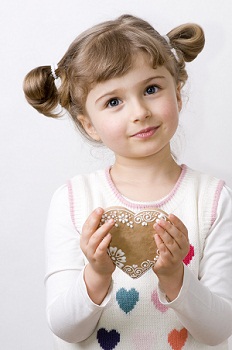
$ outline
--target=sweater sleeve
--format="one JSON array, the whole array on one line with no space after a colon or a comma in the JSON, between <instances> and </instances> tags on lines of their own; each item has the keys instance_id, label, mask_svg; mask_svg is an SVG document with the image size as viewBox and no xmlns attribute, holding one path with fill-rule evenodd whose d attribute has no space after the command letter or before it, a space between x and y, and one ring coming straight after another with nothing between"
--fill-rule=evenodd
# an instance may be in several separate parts
<instances>
[{"instance_id":1,"label":"sweater sleeve","mask_svg":"<svg viewBox=\"0 0 232 350\"><path fill-rule=\"evenodd\" d=\"M93 303L89 297L86 288L83 277L83 273L85 266L85 259L80 247L80 235L76 230L71 219L68 198L68 191L67 186L61 186L55 193L52 199L49 211L47 223L45 239L46 257L46 272L45 281L47 297L47 313L48 323L53 333L63 340L72 343L80 342L90 336L94 330L104 308L110 299L110 290L104 301L100 306Z\"/></svg>"},{"instance_id":2,"label":"sweater sleeve","mask_svg":"<svg viewBox=\"0 0 232 350\"><path fill-rule=\"evenodd\" d=\"M194 338L200 342L210 345L215 345L219 344L228 338L232 333L232 280L231 276L232 268L232 191L228 188L224 186L219 201L217 211L217 217L209 232L205 242L204 254L200 263L199 275L198 279L193 275L189 268L185 266L183 286L177 298L169 304L160 290L159 291L160 301L164 304L173 309L181 322Z\"/></svg>"}]
</instances>

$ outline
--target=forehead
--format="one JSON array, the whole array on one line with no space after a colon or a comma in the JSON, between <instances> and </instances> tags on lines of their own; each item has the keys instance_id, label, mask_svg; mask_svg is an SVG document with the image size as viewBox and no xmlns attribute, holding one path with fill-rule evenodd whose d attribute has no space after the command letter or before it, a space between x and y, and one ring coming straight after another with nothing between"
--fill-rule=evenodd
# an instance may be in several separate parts
<instances>
[{"instance_id":1,"label":"forehead","mask_svg":"<svg viewBox=\"0 0 232 350\"><path fill-rule=\"evenodd\" d=\"M157 68L153 68L152 64L146 54L138 54L133 60L131 68L124 74L116 78L111 78L103 82L95 83L91 90L89 91L86 102L92 100L96 101L103 96L108 94L109 95L114 94L116 95L122 91L127 91L142 87L146 84L151 83L154 79L154 83L158 80L168 80L173 78L167 69L163 66L158 66Z\"/></svg>"},{"instance_id":2,"label":"forehead","mask_svg":"<svg viewBox=\"0 0 232 350\"><path fill-rule=\"evenodd\" d=\"M145 73L151 72L156 70L152 67L152 63L150 59L147 54L141 52L137 52L133 58L132 58L130 66L126 72L119 74L115 77L110 77L104 81L100 82L96 82L93 87L98 86L111 84L113 82L118 82L122 81L126 78L134 75L134 74L143 76Z\"/></svg>"}]
</instances>

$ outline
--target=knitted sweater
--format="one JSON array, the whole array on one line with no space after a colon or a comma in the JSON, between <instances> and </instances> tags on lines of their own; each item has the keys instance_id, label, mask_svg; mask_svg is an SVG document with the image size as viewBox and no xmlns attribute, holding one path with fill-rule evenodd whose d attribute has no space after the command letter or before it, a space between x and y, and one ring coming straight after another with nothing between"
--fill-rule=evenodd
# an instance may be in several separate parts
<instances>
[{"instance_id":1,"label":"knitted sweater","mask_svg":"<svg viewBox=\"0 0 232 350\"><path fill-rule=\"evenodd\" d=\"M48 297L48 321L53 333L65 341L56 338L56 349L62 350L93 349L115 350L140 349L176 350L193 349L229 349L226 339L232 332L232 305L231 296L232 284L231 280L232 262L231 254L232 242L232 198L230 190L225 187L222 181L210 176L196 172L183 165L181 176L170 194L159 201L150 203L132 202L122 196L115 187L110 177L109 168L105 171L101 170L91 174L75 176L69 183L68 188L64 186L54 196L50 210L47 228L47 267L46 282ZM178 216L188 228L190 244L190 250L184 261L184 279L182 288L177 299L168 303L158 285L157 277L151 269L138 279L133 279L117 267L113 274L111 287L104 301L100 306L93 303L88 296L83 277L84 266L88 263L79 246L79 234L88 215L98 206L105 208L111 206L123 206L135 212L145 208L156 207Z\"/></svg>"}]
</instances>

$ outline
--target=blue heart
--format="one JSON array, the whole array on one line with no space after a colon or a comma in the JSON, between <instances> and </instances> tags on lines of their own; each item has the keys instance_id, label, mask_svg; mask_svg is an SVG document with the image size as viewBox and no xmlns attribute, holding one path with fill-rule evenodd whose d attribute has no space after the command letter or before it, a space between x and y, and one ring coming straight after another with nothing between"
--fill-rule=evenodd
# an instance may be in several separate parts
<instances>
[{"instance_id":1,"label":"blue heart","mask_svg":"<svg viewBox=\"0 0 232 350\"><path fill-rule=\"evenodd\" d=\"M139 299L139 292L137 291L133 288L128 291L126 289L122 288L118 290L116 294L116 299L121 309L126 313L130 312L135 306Z\"/></svg>"},{"instance_id":2,"label":"blue heart","mask_svg":"<svg viewBox=\"0 0 232 350\"><path fill-rule=\"evenodd\" d=\"M98 342L103 350L111 350L115 348L120 341L120 334L115 330L107 331L106 329L102 328L98 330L97 335Z\"/></svg>"}]
</instances>

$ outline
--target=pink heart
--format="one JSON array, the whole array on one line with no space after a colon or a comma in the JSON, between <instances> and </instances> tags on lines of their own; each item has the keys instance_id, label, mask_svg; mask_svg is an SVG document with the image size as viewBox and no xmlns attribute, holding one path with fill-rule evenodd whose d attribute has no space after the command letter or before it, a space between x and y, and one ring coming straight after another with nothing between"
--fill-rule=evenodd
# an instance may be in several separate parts
<instances>
[{"instance_id":1,"label":"pink heart","mask_svg":"<svg viewBox=\"0 0 232 350\"><path fill-rule=\"evenodd\" d=\"M168 307L162 304L159 300L158 294L156 290L155 289L151 295L151 299L153 303L158 310L163 313L167 311L168 309Z\"/></svg>"},{"instance_id":2,"label":"pink heart","mask_svg":"<svg viewBox=\"0 0 232 350\"><path fill-rule=\"evenodd\" d=\"M142 350L140 349L146 350L150 350L151 348L151 344L154 344L155 342L155 340L154 333L148 333L136 332L132 337L132 341L134 345L133 348L135 350Z\"/></svg>"}]
</instances>

